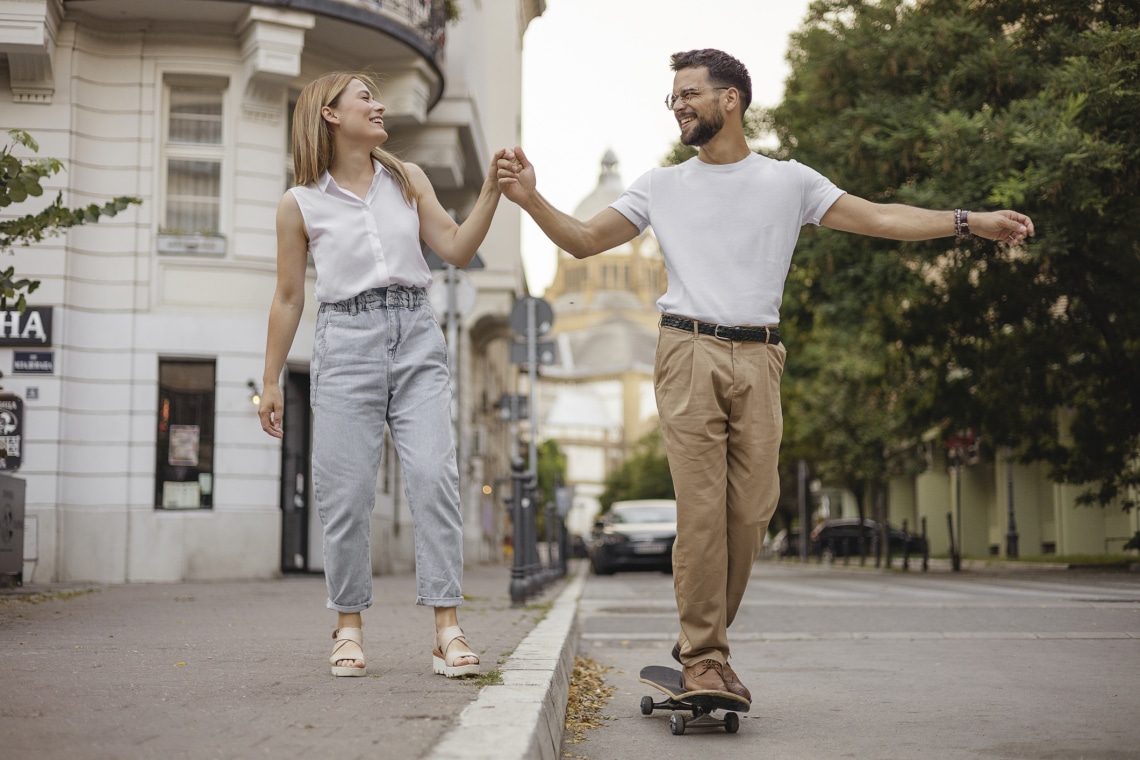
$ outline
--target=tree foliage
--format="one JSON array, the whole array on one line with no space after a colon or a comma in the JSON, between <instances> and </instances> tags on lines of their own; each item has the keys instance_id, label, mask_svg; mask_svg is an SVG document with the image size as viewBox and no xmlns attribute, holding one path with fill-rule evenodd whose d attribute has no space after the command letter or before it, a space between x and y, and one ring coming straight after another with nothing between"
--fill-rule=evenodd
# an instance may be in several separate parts
<instances>
[{"instance_id":1,"label":"tree foliage","mask_svg":"<svg viewBox=\"0 0 1140 760\"><path fill-rule=\"evenodd\" d=\"M543 505L555 501L556 488L562 486L565 481L566 459L555 440L547 439L538 444L536 448L537 458L537 486L539 503Z\"/></svg>"},{"instance_id":2,"label":"tree foliage","mask_svg":"<svg viewBox=\"0 0 1140 760\"><path fill-rule=\"evenodd\" d=\"M656 428L639 440L632 454L626 457L622 465L607 476L603 493L600 498L603 514L616 501L636 499L675 499L675 492L660 430Z\"/></svg>"},{"instance_id":3,"label":"tree foliage","mask_svg":"<svg viewBox=\"0 0 1140 760\"><path fill-rule=\"evenodd\" d=\"M1046 461L1055 480L1090 485L1083 501L1131 505L1130 491L1140 482L1137 460L1140 426L1140 137L1140 16L1134 4L1059 0L918 0L914 2L817 1L793 41L785 100L764 117L782 147L775 154L813 166L849 192L880 202L901 202L933 208L1016 208L1034 217L1038 238L1014 250L980 239L901 244L818 230L805 230L787 286L782 323L796 356L789 364L787 447L852 476L880 477L893 464L887 455L925 429L979 427L991 444L1011 445L1023 461Z\"/></svg>"},{"instance_id":4,"label":"tree foliage","mask_svg":"<svg viewBox=\"0 0 1140 760\"><path fill-rule=\"evenodd\" d=\"M142 203L138 197L120 196L102 205L94 204L74 209L63 206L61 192L53 202L41 211L14 218L0 220L0 252L9 252L15 247L42 241L47 236L58 234L70 227L96 221L102 216L112 217L132 204ZM19 144L35 153L39 151L38 143L26 132L12 128L8 132L11 142L0 150L0 210L43 195L42 182L63 170L63 163L53 158L21 158L13 154L14 145ZM26 304L25 295L34 292L39 285L38 281L23 279L15 280L15 267L0 271L0 308L5 308L8 299L17 298L16 307L22 311Z\"/></svg>"},{"instance_id":5,"label":"tree foliage","mask_svg":"<svg viewBox=\"0 0 1140 760\"><path fill-rule=\"evenodd\" d=\"M540 541L546 539L547 519L547 505L557 505L556 490L565 483L566 465L566 458L555 440L547 439L536 445L537 462L537 491L535 498L537 508L535 513L537 535Z\"/></svg>"}]
</instances>

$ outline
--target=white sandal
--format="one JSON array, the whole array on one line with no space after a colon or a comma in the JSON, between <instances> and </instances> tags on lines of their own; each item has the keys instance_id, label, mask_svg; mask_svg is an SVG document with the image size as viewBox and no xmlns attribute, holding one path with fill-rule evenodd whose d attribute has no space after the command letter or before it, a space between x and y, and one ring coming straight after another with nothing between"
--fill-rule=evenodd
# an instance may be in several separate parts
<instances>
[{"instance_id":1,"label":"white sandal","mask_svg":"<svg viewBox=\"0 0 1140 760\"><path fill-rule=\"evenodd\" d=\"M433 672L450 678L472 675L478 675L480 671L479 657L470 649L462 629L458 626L450 626L438 632L436 638L436 646L433 652ZM448 649L455 640L461 641L468 651L448 653ZM465 665L455 665L457 659L473 657L477 663Z\"/></svg>"},{"instance_id":2,"label":"white sandal","mask_svg":"<svg viewBox=\"0 0 1140 760\"><path fill-rule=\"evenodd\" d=\"M363 633L361 628L341 628L334 631L332 636L335 641L332 654L329 659L332 675L340 677L358 677L366 675L366 663L363 651ZM361 667L350 667L338 666L337 661L352 660L362 663ZM356 648L357 654L352 653L352 647ZM343 654L342 650L349 647Z\"/></svg>"}]
</instances>

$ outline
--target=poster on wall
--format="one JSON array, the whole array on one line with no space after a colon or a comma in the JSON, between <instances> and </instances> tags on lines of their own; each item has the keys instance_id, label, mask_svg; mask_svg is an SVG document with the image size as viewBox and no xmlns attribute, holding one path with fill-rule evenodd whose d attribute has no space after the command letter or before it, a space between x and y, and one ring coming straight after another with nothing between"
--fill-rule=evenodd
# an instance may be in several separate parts
<instances>
[{"instance_id":1,"label":"poster on wall","mask_svg":"<svg viewBox=\"0 0 1140 760\"><path fill-rule=\"evenodd\" d=\"M22 442L23 400L18 396L11 394L0 394L0 471L15 471L20 467L22 459Z\"/></svg>"},{"instance_id":2,"label":"poster on wall","mask_svg":"<svg viewBox=\"0 0 1140 760\"><path fill-rule=\"evenodd\" d=\"M171 425L170 430L168 463L173 466L197 466L199 461L199 448L200 430L198 425Z\"/></svg>"},{"instance_id":3,"label":"poster on wall","mask_svg":"<svg viewBox=\"0 0 1140 760\"><path fill-rule=\"evenodd\" d=\"M163 485L162 506L167 509L198 509L201 505L200 484L196 481L181 482L165 481Z\"/></svg>"}]
</instances>

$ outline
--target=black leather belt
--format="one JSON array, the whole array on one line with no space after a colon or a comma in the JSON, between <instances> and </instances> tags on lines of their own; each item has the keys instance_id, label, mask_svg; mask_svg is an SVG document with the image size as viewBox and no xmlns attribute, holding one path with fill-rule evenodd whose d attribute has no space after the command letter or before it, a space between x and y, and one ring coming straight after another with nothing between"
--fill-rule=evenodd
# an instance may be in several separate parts
<instances>
[{"instance_id":1,"label":"black leather belt","mask_svg":"<svg viewBox=\"0 0 1140 760\"><path fill-rule=\"evenodd\" d=\"M778 328L762 327L718 325L699 322L685 318L667 314L661 317L660 326L682 330L692 333L696 324L696 330L699 334L712 336L720 340L759 342L775 345L780 343Z\"/></svg>"}]
</instances>

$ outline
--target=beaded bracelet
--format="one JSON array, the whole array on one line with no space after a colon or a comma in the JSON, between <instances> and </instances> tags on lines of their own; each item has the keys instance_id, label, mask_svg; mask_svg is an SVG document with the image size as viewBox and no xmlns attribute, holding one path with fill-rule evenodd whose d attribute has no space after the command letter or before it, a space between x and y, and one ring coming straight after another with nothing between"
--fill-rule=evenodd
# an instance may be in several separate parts
<instances>
[{"instance_id":1,"label":"beaded bracelet","mask_svg":"<svg viewBox=\"0 0 1140 760\"><path fill-rule=\"evenodd\" d=\"M969 210L956 209L954 225L956 238L961 238L969 236L970 232L968 221Z\"/></svg>"}]
</instances>

